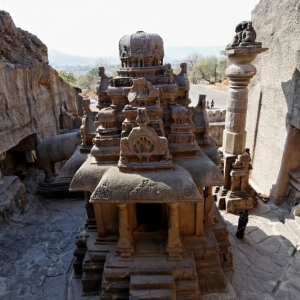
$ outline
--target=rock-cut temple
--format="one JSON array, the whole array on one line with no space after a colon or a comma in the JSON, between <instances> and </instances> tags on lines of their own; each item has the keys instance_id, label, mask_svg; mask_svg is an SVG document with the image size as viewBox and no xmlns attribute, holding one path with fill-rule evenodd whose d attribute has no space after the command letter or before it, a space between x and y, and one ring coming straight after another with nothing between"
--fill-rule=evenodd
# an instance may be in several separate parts
<instances>
[{"instance_id":1,"label":"rock-cut temple","mask_svg":"<svg viewBox=\"0 0 300 300\"><path fill-rule=\"evenodd\" d=\"M99 80L97 88L98 100L97 111L90 110L90 99L84 100L84 116L81 130L82 144L67 163L65 177L72 179L70 191L85 191L88 218L85 231L79 235L76 244L74 268L75 276L81 277L83 294L95 293L102 299L200 299L201 295L223 291L225 287L224 269L232 264L230 248L226 227L216 208L212 193L212 186L223 185L224 179L218 167L220 160L214 140L210 135L205 107L205 95L200 95L197 107L190 107L189 86L185 63L180 64L181 70L179 74L174 74L171 65L163 62L164 54L163 41L160 35L139 31L133 34L122 37L119 43L119 53L121 65L116 78L108 78L103 67L99 67ZM79 163L80 168L72 175Z\"/></svg>"}]
</instances>

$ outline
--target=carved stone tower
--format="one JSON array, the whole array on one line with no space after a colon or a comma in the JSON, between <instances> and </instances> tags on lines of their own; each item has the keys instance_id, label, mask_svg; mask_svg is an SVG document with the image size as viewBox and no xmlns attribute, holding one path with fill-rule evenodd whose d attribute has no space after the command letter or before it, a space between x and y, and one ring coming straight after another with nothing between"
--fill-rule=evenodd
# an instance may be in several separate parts
<instances>
[{"instance_id":1,"label":"carved stone tower","mask_svg":"<svg viewBox=\"0 0 300 300\"><path fill-rule=\"evenodd\" d=\"M213 138L209 134L206 114L203 104L205 97L201 96L197 108L189 107L189 84L186 72L186 64L181 64L181 73L174 75L170 64L163 65L164 52L162 38L158 35L139 32L125 36L119 42L120 58L122 65L116 78L109 79L105 74L103 68L99 70L98 99L98 111L90 111L88 99L84 102L85 114L81 132L83 142L81 148L82 153L89 153L88 157L74 176L70 187L70 191L85 191L88 220L85 234L81 234L76 243L78 248L75 252L76 260L74 264L74 273L82 278L83 292L100 294L100 299L111 299L118 297L125 299L140 299L147 289L148 299L199 299L200 295L225 290L223 267L231 265L230 245L225 225L217 210L212 197L212 186L224 184L223 177L218 167L220 160Z\"/></svg>"}]
</instances>

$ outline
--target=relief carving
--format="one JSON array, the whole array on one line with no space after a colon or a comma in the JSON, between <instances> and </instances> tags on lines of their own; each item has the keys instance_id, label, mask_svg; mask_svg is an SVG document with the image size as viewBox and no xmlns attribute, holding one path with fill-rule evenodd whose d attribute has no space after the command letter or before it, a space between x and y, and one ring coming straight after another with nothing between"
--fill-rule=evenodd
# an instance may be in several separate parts
<instances>
[{"instance_id":1,"label":"relief carving","mask_svg":"<svg viewBox=\"0 0 300 300\"><path fill-rule=\"evenodd\" d=\"M168 147L168 142L166 138L158 136L154 129L152 127L148 127L149 119L147 115L147 108L138 108L137 111L136 124L137 122L138 127L134 127L131 131L128 137L122 137L120 144L121 153L121 157L118 165L124 168L136 168L141 167L141 163L143 168L148 168L152 169L161 164L166 168L171 167L172 165L171 158Z\"/></svg>"},{"instance_id":2,"label":"relief carving","mask_svg":"<svg viewBox=\"0 0 300 300\"><path fill-rule=\"evenodd\" d=\"M106 200L110 199L110 190L109 192L108 184L109 178L107 178L95 191L91 197L93 200L93 198L100 199L106 199Z\"/></svg>"},{"instance_id":3,"label":"relief carving","mask_svg":"<svg viewBox=\"0 0 300 300\"><path fill-rule=\"evenodd\" d=\"M130 192L130 196L135 199L158 199L164 196L167 192L166 187L163 183L154 182L148 179L144 179L133 191Z\"/></svg>"}]
</instances>

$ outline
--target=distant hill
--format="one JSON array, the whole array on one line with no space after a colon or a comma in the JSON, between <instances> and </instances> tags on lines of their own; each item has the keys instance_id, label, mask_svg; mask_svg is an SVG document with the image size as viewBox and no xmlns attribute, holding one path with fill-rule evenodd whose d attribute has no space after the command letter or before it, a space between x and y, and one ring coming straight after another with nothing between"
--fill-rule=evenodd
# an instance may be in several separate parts
<instances>
[{"instance_id":1,"label":"distant hill","mask_svg":"<svg viewBox=\"0 0 300 300\"><path fill-rule=\"evenodd\" d=\"M187 56L190 53L196 52L206 56L214 55L218 57L220 56L220 51L225 49L225 46L208 46L204 47L190 46L186 46L182 47L166 47L164 48L165 56L164 61L170 61L172 62L174 60L178 61L179 60L183 61Z\"/></svg>"},{"instance_id":2,"label":"distant hill","mask_svg":"<svg viewBox=\"0 0 300 300\"><path fill-rule=\"evenodd\" d=\"M52 67L57 68L61 67L62 66L93 66L97 63L95 62L100 58L100 54L98 57L94 56L79 56L67 54L61 52L57 50L50 49L48 52L49 63ZM111 63L118 63L118 57L113 59L114 58L110 58L104 57Z\"/></svg>"},{"instance_id":3,"label":"distant hill","mask_svg":"<svg viewBox=\"0 0 300 300\"><path fill-rule=\"evenodd\" d=\"M101 57L107 60L110 64L115 65L121 64L120 63L118 56L114 57L107 57L99 55L98 57L94 56L79 56L67 54L60 52L61 51L51 49L48 53L49 63L53 68L58 69L65 67L78 66L84 66L84 69L91 67L91 68L95 65L97 60ZM173 62L182 62L186 57L190 53L194 52L198 52L206 56L213 55L220 56L220 51L224 50L225 46L209 46L205 47L187 46L182 47L165 47L165 56L164 61L172 63Z\"/></svg>"}]
</instances>

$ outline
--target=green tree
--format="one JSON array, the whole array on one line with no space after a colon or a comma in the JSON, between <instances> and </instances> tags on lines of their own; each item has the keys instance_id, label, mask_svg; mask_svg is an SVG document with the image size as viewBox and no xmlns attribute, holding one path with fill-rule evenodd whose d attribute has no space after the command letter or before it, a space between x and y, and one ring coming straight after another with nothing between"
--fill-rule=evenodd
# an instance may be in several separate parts
<instances>
[{"instance_id":1,"label":"green tree","mask_svg":"<svg viewBox=\"0 0 300 300\"><path fill-rule=\"evenodd\" d=\"M215 56L207 56L209 57L202 58L198 63L193 66L192 71L196 72L202 76L200 77L210 82L211 83L215 82L216 79L218 75L217 69L218 65L218 58Z\"/></svg>"},{"instance_id":2,"label":"green tree","mask_svg":"<svg viewBox=\"0 0 300 300\"><path fill-rule=\"evenodd\" d=\"M185 61L187 64L189 70L191 70L199 61L203 59L203 55L197 52L192 52L190 53L189 53L185 59Z\"/></svg>"},{"instance_id":3,"label":"green tree","mask_svg":"<svg viewBox=\"0 0 300 300\"><path fill-rule=\"evenodd\" d=\"M68 72L63 70L59 70L58 73L59 76L65 81L71 85L74 86L76 85L76 78L72 72Z\"/></svg>"},{"instance_id":4,"label":"green tree","mask_svg":"<svg viewBox=\"0 0 300 300\"><path fill-rule=\"evenodd\" d=\"M98 72L97 68L94 68L90 70L85 74L78 77L77 82L78 86L83 89L87 89L89 90L93 89L96 84L98 80Z\"/></svg>"},{"instance_id":5,"label":"green tree","mask_svg":"<svg viewBox=\"0 0 300 300\"><path fill-rule=\"evenodd\" d=\"M226 70L227 68L230 64L228 57L226 56L227 57L223 57L219 59L218 64L219 79L221 80L225 80L227 78L226 74Z\"/></svg>"}]
</instances>

